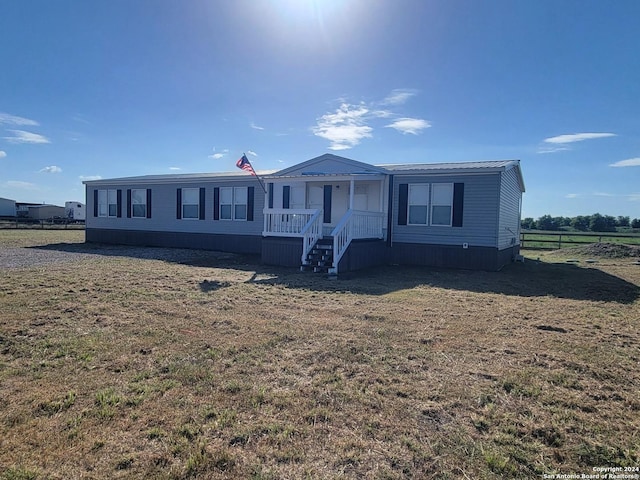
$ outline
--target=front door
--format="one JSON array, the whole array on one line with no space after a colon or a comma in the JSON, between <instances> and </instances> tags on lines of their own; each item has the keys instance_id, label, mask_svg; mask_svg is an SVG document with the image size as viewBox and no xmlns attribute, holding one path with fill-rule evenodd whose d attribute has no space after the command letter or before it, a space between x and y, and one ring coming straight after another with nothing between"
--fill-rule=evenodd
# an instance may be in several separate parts
<instances>
[{"instance_id":1,"label":"front door","mask_svg":"<svg viewBox=\"0 0 640 480\"><path fill-rule=\"evenodd\" d=\"M307 208L312 209L323 209L323 222L327 228L327 234L338 223L348 210L349 202L349 182L336 182L331 184L323 183L310 183L307 187Z\"/></svg>"}]
</instances>

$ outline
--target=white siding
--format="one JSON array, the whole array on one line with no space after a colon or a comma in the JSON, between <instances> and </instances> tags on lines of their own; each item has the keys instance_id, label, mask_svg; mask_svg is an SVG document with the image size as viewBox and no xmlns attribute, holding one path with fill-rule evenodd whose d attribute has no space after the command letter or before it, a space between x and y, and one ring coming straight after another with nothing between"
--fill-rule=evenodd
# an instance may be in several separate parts
<instances>
[{"instance_id":1,"label":"white siding","mask_svg":"<svg viewBox=\"0 0 640 480\"><path fill-rule=\"evenodd\" d=\"M86 222L87 228L177 232L247 235L261 235L263 228L263 213L265 195L257 181L250 178L245 181L226 181L222 179L216 182L161 184L145 184L113 185L104 184L96 185L87 185L87 215ZM214 198L214 187L239 186L254 186L254 221L244 221L213 220ZM177 188L201 188L205 187L205 219L177 219ZM93 191L97 189L122 189L122 217L94 217L94 196ZM151 189L151 218L126 218L127 189Z\"/></svg>"},{"instance_id":2,"label":"white siding","mask_svg":"<svg viewBox=\"0 0 640 480\"><path fill-rule=\"evenodd\" d=\"M519 183L516 168L511 168L501 174L500 191L500 212L498 230L498 248L503 249L520 244L519 231L520 233L520 206L522 198L522 194Z\"/></svg>"},{"instance_id":3,"label":"white siding","mask_svg":"<svg viewBox=\"0 0 640 480\"><path fill-rule=\"evenodd\" d=\"M394 176L393 202L394 206L392 231L393 242L447 245L461 245L466 242L469 246L497 247L497 236L500 177L499 172L490 174L468 175L424 176ZM461 227L398 225L399 185L405 183L464 183L463 223Z\"/></svg>"}]
</instances>

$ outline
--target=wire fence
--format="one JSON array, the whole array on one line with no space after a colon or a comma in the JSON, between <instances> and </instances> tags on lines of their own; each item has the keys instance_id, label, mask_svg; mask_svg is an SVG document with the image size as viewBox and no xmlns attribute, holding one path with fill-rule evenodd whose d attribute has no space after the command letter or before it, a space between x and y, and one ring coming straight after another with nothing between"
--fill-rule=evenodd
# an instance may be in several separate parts
<instances>
[{"instance_id":1,"label":"wire fence","mask_svg":"<svg viewBox=\"0 0 640 480\"><path fill-rule=\"evenodd\" d=\"M9 219L0 219L0 229L42 229L57 230L62 229L85 230L85 224L84 220L76 220L65 218L33 219L16 217Z\"/></svg>"},{"instance_id":2,"label":"wire fence","mask_svg":"<svg viewBox=\"0 0 640 480\"><path fill-rule=\"evenodd\" d=\"M552 250L579 245L585 245L595 243L611 243L635 245L640 245L640 234L593 233L564 232L524 231L522 231L520 236L521 248L545 250Z\"/></svg>"}]
</instances>

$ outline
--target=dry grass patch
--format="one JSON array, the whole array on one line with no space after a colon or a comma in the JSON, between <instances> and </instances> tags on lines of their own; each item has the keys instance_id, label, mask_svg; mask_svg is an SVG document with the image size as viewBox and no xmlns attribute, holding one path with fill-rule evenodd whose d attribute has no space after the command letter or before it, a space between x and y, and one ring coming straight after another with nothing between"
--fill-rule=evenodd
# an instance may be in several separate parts
<instances>
[{"instance_id":1,"label":"dry grass patch","mask_svg":"<svg viewBox=\"0 0 640 480\"><path fill-rule=\"evenodd\" d=\"M640 267L614 259L590 267L530 260L495 273L392 267L331 281L312 274L260 266L252 258L179 250L84 246L74 232L46 232L47 237L29 237L34 232L1 232L0 241L12 247L50 245L42 250L87 256L72 261L3 269L0 274L0 478L505 478L530 478L553 472L589 472L593 466L637 466L640 424L638 307Z\"/></svg>"}]
</instances>

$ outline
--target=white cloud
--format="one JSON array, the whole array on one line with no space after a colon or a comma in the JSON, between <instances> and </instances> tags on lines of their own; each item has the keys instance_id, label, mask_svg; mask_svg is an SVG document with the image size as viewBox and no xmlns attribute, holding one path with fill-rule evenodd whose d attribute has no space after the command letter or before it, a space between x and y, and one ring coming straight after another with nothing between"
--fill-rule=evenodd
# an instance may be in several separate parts
<instances>
[{"instance_id":1,"label":"white cloud","mask_svg":"<svg viewBox=\"0 0 640 480\"><path fill-rule=\"evenodd\" d=\"M407 89L395 89L380 103L383 105L400 105L406 103L407 100L416 95L417 92L415 90Z\"/></svg>"},{"instance_id":2,"label":"white cloud","mask_svg":"<svg viewBox=\"0 0 640 480\"><path fill-rule=\"evenodd\" d=\"M252 122L251 121L250 127L253 129L260 130L264 130L264 127L259 126Z\"/></svg>"},{"instance_id":3,"label":"white cloud","mask_svg":"<svg viewBox=\"0 0 640 480\"><path fill-rule=\"evenodd\" d=\"M33 120L0 112L0 124L20 126L37 126L40 124Z\"/></svg>"},{"instance_id":4,"label":"white cloud","mask_svg":"<svg viewBox=\"0 0 640 480\"><path fill-rule=\"evenodd\" d=\"M102 179L102 176L98 175L94 175L84 176L82 175L78 178L82 181L89 181L98 180Z\"/></svg>"},{"instance_id":5,"label":"white cloud","mask_svg":"<svg viewBox=\"0 0 640 480\"><path fill-rule=\"evenodd\" d=\"M91 122L88 120L86 118L83 114L77 113L79 114L76 114L71 117L74 121L88 125L91 125Z\"/></svg>"},{"instance_id":6,"label":"white cloud","mask_svg":"<svg viewBox=\"0 0 640 480\"><path fill-rule=\"evenodd\" d=\"M30 132L25 131L21 130L7 130L13 133L14 136L8 137L4 137L8 142L18 144L22 143L37 144L46 144L50 143L49 139L44 136Z\"/></svg>"},{"instance_id":7,"label":"white cloud","mask_svg":"<svg viewBox=\"0 0 640 480\"><path fill-rule=\"evenodd\" d=\"M19 181L10 180L10 181L5 182L5 186L11 188L15 188L29 190L36 190L37 186L34 184L29 182Z\"/></svg>"},{"instance_id":8,"label":"white cloud","mask_svg":"<svg viewBox=\"0 0 640 480\"><path fill-rule=\"evenodd\" d=\"M410 118L401 118L394 121L390 124L385 126L387 128L393 128L398 131L404 134L410 134L417 135L423 130L432 127L430 123L422 119Z\"/></svg>"},{"instance_id":9,"label":"white cloud","mask_svg":"<svg viewBox=\"0 0 640 480\"><path fill-rule=\"evenodd\" d=\"M0 149L0 158L5 158L7 155L5 151L1 151Z\"/></svg>"},{"instance_id":10,"label":"white cloud","mask_svg":"<svg viewBox=\"0 0 640 480\"><path fill-rule=\"evenodd\" d=\"M228 149L224 149L219 152L215 151L217 150L214 146L213 151L213 152L217 152L208 156L208 158L212 159L217 160L225 156L229 151Z\"/></svg>"},{"instance_id":11,"label":"white cloud","mask_svg":"<svg viewBox=\"0 0 640 480\"><path fill-rule=\"evenodd\" d=\"M376 110L371 112L372 117L381 118L387 118L391 117L395 114L394 113L388 110Z\"/></svg>"},{"instance_id":12,"label":"white cloud","mask_svg":"<svg viewBox=\"0 0 640 480\"><path fill-rule=\"evenodd\" d=\"M604 138L609 137L618 136L613 133L577 133L575 134L569 134L561 135L544 139L544 143L559 144L564 144L577 142L592 139Z\"/></svg>"},{"instance_id":13,"label":"white cloud","mask_svg":"<svg viewBox=\"0 0 640 480\"><path fill-rule=\"evenodd\" d=\"M59 167L54 165L50 166L49 166L42 168L44 169L39 170L39 173L61 173L62 171L63 170Z\"/></svg>"},{"instance_id":14,"label":"white cloud","mask_svg":"<svg viewBox=\"0 0 640 480\"><path fill-rule=\"evenodd\" d=\"M543 146L538 149L537 153L540 154L557 153L555 152L570 150L570 148L566 146L555 146L551 147Z\"/></svg>"},{"instance_id":15,"label":"white cloud","mask_svg":"<svg viewBox=\"0 0 640 480\"><path fill-rule=\"evenodd\" d=\"M565 198L570 199L576 198L595 197L600 197L618 199L624 199L630 201L640 201L640 193L632 193L628 194L622 193L615 193L605 192L599 191L601 192L581 193L570 193L565 195Z\"/></svg>"},{"instance_id":16,"label":"white cloud","mask_svg":"<svg viewBox=\"0 0 640 480\"><path fill-rule=\"evenodd\" d=\"M256 157L259 155L253 151L249 150L245 153L248 155Z\"/></svg>"},{"instance_id":17,"label":"white cloud","mask_svg":"<svg viewBox=\"0 0 640 480\"><path fill-rule=\"evenodd\" d=\"M640 166L640 157L635 157L637 158L632 158L624 160L619 161L609 165L611 167L627 167Z\"/></svg>"},{"instance_id":18,"label":"white cloud","mask_svg":"<svg viewBox=\"0 0 640 480\"><path fill-rule=\"evenodd\" d=\"M365 103L352 104L345 100L340 100L340 106L333 112L327 113L317 119L316 125L310 128L314 135L329 140L329 150L344 150L352 148L360 144L362 140L373 137L374 126L378 119L397 118L383 127L396 129L399 133L418 135L425 129L431 127L431 123L423 119L407 117L402 117L390 107L396 107L405 103L412 97L416 95L418 91L406 89L396 89L381 101L377 101Z\"/></svg>"},{"instance_id":19,"label":"white cloud","mask_svg":"<svg viewBox=\"0 0 640 480\"><path fill-rule=\"evenodd\" d=\"M330 141L329 149L334 150L342 150L351 148L359 144L362 139L372 137L371 133L373 129L370 126L366 125L367 115L369 111L363 104L357 105L352 105L344 102L334 113L328 113L319 118L315 127L311 128L314 135L324 138Z\"/></svg>"},{"instance_id":20,"label":"white cloud","mask_svg":"<svg viewBox=\"0 0 640 480\"><path fill-rule=\"evenodd\" d=\"M174 171L179 171L182 169L179 167L169 167L169 170Z\"/></svg>"}]
</instances>

